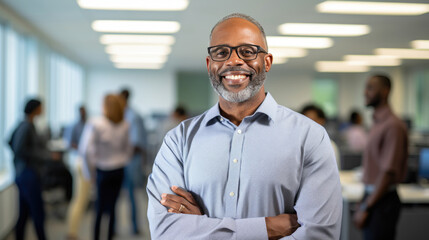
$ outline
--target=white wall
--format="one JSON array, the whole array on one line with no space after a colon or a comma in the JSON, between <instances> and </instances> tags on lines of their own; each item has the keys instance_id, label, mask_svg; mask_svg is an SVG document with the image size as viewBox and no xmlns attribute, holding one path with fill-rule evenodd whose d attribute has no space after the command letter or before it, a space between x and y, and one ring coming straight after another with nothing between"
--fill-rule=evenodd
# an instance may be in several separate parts
<instances>
[{"instance_id":1,"label":"white wall","mask_svg":"<svg viewBox=\"0 0 429 240\"><path fill-rule=\"evenodd\" d=\"M142 115L147 115L153 112L163 112L167 113L171 111L176 104L176 86L175 75L173 72L148 70L111 70L95 69L88 72L87 77L85 102L91 116L97 115L101 114L102 99L106 93L118 93L122 87L128 87L131 91L130 105Z\"/></svg>"}]
</instances>

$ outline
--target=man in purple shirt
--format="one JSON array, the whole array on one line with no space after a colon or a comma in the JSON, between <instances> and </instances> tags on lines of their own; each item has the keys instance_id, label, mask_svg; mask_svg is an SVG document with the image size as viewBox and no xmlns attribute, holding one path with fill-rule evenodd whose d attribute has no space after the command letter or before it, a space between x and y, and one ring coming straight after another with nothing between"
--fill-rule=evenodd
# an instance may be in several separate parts
<instances>
[{"instance_id":1,"label":"man in purple shirt","mask_svg":"<svg viewBox=\"0 0 429 240\"><path fill-rule=\"evenodd\" d=\"M404 179L407 171L408 143L408 138L407 129L405 125L392 111L388 103L388 99L391 88L391 81L387 76L381 75L374 75L368 79L365 90L366 106L375 108L373 116L374 122L369 135L368 143L363 156L363 181L365 185L365 194L358 211L354 214L354 221L356 226L364 230L364 239L368 240L371 239L395 239L396 224L399 218L401 203L396 190L396 185Z\"/></svg>"}]
</instances>

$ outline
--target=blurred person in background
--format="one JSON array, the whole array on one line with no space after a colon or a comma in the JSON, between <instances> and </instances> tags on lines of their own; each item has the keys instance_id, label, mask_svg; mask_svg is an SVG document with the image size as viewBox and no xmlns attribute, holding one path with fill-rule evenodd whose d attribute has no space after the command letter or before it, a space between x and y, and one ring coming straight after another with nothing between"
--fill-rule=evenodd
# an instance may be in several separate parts
<instances>
[{"instance_id":1,"label":"blurred person in background","mask_svg":"<svg viewBox=\"0 0 429 240\"><path fill-rule=\"evenodd\" d=\"M83 176L82 169L82 157L79 156L78 152L78 148L81 136L86 123L87 117L87 113L85 108L83 105L79 107L79 118L77 122L73 125L71 129L71 133L69 141L69 147L71 150L70 155L73 159L71 168L74 170L73 178L74 176L74 192L72 201L69 207L67 218L67 240L73 240L78 239L79 227L84 213L88 204L90 195L91 182Z\"/></svg>"},{"instance_id":2,"label":"blurred person in background","mask_svg":"<svg viewBox=\"0 0 429 240\"><path fill-rule=\"evenodd\" d=\"M13 132L9 144L14 154L14 163L16 176L15 180L19 193L19 217L15 229L16 239L19 240L25 239L25 232L27 219L31 215L35 228L36 234L39 240L45 240L46 236L44 228L45 215L42 195L41 172L41 168L48 159L60 160L61 155L57 153L50 153L47 149L37 132L34 123L34 119L38 116L42 114L42 102L38 99L31 99L26 104L24 110L25 118Z\"/></svg>"},{"instance_id":3,"label":"blurred person in background","mask_svg":"<svg viewBox=\"0 0 429 240\"><path fill-rule=\"evenodd\" d=\"M356 226L364 231L364 240L388 240L395 239L396 231L396 226L399 218L401 207L401 203L397 193L397 184L401 183L405 178L407 171L408 147L408 135L405 123L398 118L392 111L388 102L388 98L392 87L390 78L384 75L374 75L367 80L365 91L366 106L374 109L373 117L374 123L370 131L368 138L368 142L363 155L363 182L365 185L365 193L354 216L354 222Z\"/></svg>"},{"instance_id":4,"label":"blurred person in background","mask_svg":"<svg viewBox=\"0 0 429 240\"><path fill-rule=\"evenodd\" d=\"M156 137L157 141L156 146L157 151L161 147L162 143L163 140L168 131L169 131L175 127L179 124L184 120L188 118L189 118L187 111L183 106L177 106L167 119L164 120L161 124L157 130Z\"/></svg>"},{"instance_id":5,"label":"blurred person in background","mask_svg":"<svg viewBox=\"0 0 429 240\"><path fill-rule=\"evenodd\" d=\"M94 229L94 240L100 239L100 234L101 222L103 214L106 214L109 221L107 235L101 238L102 239L113 239L115 224L115 214L116 204L120 191L124 175L124 168L127 164L131 156L133 149L129 139L129 124L124 119L125 104L122 98L116 95L109 94L105 96L103 103L103 115L88 122L85 127L79 145L79 151L84 161L84 176L95 180L97 188L96 209L96 213Z\"/></svg>"},{"instance_id":6,"label":"blurred person in background","mask_svg":"<svg viewBox=\"0 0 429 240\"><path fill-rule=\"evenodd\" d=\"M129 101L131 93L127 88L121 90L120 95L125 100L125 111L124 116L130 127L129 132L130 142L133 146L133 153L128 164L125 168L124 184L128 191L129 195L131 219L134 234L140 234L138 218L139 215L136 202L135 189L138 185L143 186L145 182L144 164L145 164L147 133L145 127L143 118L130 106Z\"/></svg>"},{"instance_id":7,"label":"blurred person in background","mask_svg":"<svg viewBox=\"0 0 429 240\"><path fill-rule=\"evenodd\" d=\"M344 135L347 146L347 149L352 151L355 152L363 152L366 146L367 140L367 132L364 126L363 125L363 119L361 115L358 111L352 111L352 112L349 119L350 125L344 131Z\"/></svg>"},{"instance_id":8,"label":"blurred person in background","mask_svg":"<svg viewBox=\"0 0 429 240\"><path fill-rule=\"evenodd\" d=\"M323 110L319 107L313 104L311 104L304 106L300 113L311 119L322 126L325 126L326 122L326 116ZM340 156L339 150L337 145L332 139L330 140L334 151L336 160L337 161L338 169L341 169L341 165Z\"/></svg>"}]
</instances>

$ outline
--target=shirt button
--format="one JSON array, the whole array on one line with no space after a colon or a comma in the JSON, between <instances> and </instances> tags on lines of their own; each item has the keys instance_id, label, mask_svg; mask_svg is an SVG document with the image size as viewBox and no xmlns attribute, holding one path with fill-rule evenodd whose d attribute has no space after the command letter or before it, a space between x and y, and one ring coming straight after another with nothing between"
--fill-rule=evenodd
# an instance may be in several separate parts
<instances>
[{"instance_id":1,"label":"shirt button","mask_svg":"<svg viewBox=\"0 0 429 240\"><path fill-rule=\"evenodd\" d=\"M237 159L233 159L233 162L236 163L239 161Z\"/></svg>"},{"instance_id":2,"label":"shirt button","mask_svg":"<svg viewBox=\"0 0 429 240\"><path fill-rule=\"evenodd\" d=\"M234 192L231 192L228 194L232 197L235 195Z\"/></svg>"},{"instance_id":3,"label":"shirt button","mask_svg":"<svg viewBox=\"0 0 429 240\"><path fill-rule=\"evenodd\" d=\"M238 129L237 132L239 134L243 133L242 132L241 129Z\"/></svg>"},{"instance_id":4,"label":"shirt button","mask_svg":"<svg viewBox=\"0 0 429 240\"><path fill-rule=\"evenodd\" d=\"M220 120L222 122L225 120L221 117Z\"/></svg>"}]
</instances>

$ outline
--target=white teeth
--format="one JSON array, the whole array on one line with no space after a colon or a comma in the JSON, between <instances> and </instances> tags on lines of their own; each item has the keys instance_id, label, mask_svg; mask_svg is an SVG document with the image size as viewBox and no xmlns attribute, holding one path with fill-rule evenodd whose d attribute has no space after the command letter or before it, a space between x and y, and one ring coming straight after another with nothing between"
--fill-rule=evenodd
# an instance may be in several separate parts
<instances>
[{"instance_id":1,"label":"white teeth","mask_svg":"<svg viewBox=\"0 0 429 240\"><path fill-rule=\"evenodd\" d=\"M246 75L226 75L225 77L226 79L235 80L242 79L246 78Z\"/></svg>"}]
</instances>

